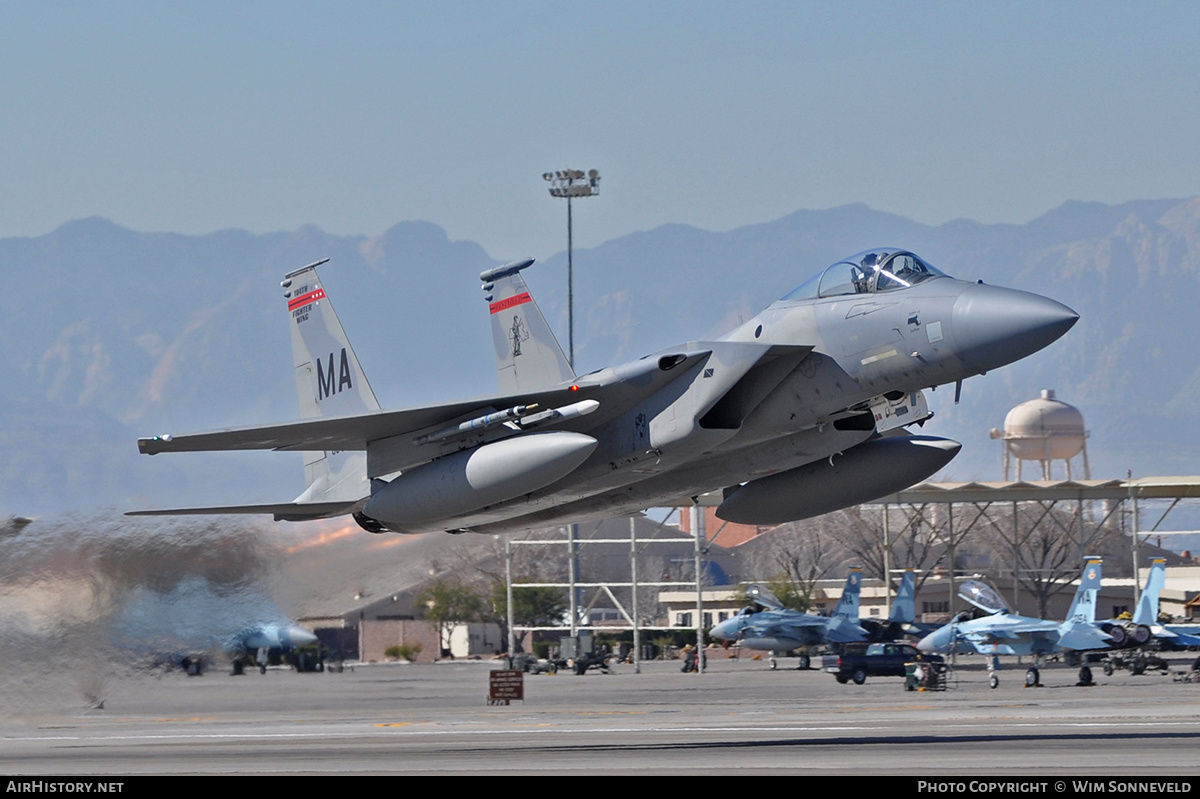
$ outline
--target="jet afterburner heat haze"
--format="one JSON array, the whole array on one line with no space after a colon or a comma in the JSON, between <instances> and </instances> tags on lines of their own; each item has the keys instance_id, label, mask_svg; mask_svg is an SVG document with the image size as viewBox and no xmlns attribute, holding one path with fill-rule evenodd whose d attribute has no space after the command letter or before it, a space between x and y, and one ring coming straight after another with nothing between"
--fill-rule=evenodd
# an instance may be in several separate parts
<instances>
[{"instance_id":1,"label":"jet afterburner heat haze","mask_svg":"<svg viewBox=\"0 0 1200 799\"><path fill-rule=\"evenodd\" d=\"M278 520L298 521L348 514L370 532L422 533L432 531L496 533L625 515L723 490L718 516L729 521L768 524L804 518L877 498L927 478L949 462L962 446L948 439L909 434L906 428L931 416L922 390L963 380L1027 357L1061 337L1079 318L1070 308L1036 294L953 279L909 251L883 246L838 261L720 339L686 343L582 376L575 374L521 276L532 258L484 271L480 278L492 325L500 395L391 411L381 411L316 271L323 261L288 274L282 284L291 330L301 421L138 441L142 453L256 449L305 452L306 490L291 503L136 511L140 514L264 513Z\"/></svg>"}]
</instances>

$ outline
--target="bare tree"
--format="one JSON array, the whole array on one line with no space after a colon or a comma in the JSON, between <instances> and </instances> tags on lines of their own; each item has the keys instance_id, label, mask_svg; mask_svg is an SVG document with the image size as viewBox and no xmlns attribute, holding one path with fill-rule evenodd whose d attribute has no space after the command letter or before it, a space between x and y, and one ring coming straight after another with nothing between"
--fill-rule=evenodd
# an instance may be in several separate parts
<instances>
[{"instance_id":1,"label":"bare tree","mask_svg":"<svg viewBox=\"0 0 1200 799\"><path fill-rule=\"evenodd\" d=\"M895 576L897 570L912 569L917 570L917 589L921 587L934 569L944 564L948 556L944 522L932 514L930 506L892 506L887 516L886 530L882 506L858 506L831 514L840 517L844 544L868 576L891 580L893 592L898 589L899 581ZM890 559L884 557L889 546ZM893 574L885 574L889 567Z\"/></svg>"},{"instance_id":2,"label":"bare tree","mask_svg":"<svg viewBox=\"0 0 1200 799\"><path fill-rule=\"evenodd\" d=\"M1095 523L1081 504L1066 505L1050 501L995 504L979 507L980 516L985 520L983 539L998 561L1008 564L1014 576L1014 583L1035 597L1040 617L1047 617L1050 599L1065 590L1079 577L1082 559L1088 555L1103 554L1121 539L1120 530L1105 519Z\"/></svg>"},{"instance_id":3,"label":"bare tree","mask_svg":"<svg viewBox=\"0 0 1200 799\"><path fill-rule=\"evenodd\" d=\"M783 524L762 535L763 544L756 560L752 565L753 571L762 582L772 582L781 578L794 587L797 600L794 604L798 610L808 610L812 605L817 583L846 559L846 549L840 542L840 525L830 514L818 518ZM790 592L772 589L782 599Z\"/></svg>"}]
</instances>

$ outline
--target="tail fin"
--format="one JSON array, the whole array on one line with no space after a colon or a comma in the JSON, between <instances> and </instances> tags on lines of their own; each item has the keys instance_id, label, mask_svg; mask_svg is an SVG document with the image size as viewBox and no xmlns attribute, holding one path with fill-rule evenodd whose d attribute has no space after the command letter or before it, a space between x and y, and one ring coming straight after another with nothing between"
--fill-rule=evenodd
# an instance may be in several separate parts
<instances>
[{"instance_id":1,"label":"tail fin","mask_svg":"<svg viewBox=\"0 0 1200 799\"><path fill-rule=\"evenodd\" d=\"M900 588L893 603L889 617L889 622L903 624L912 624L915 620L915 573L911 568L904 572Z\"/></svg>"},{"instance_id":2,"label":"tail fin","mask_svg":"<svg viewBox=\"0 0 1200 799\"><path fill-rule=\"evenodd\" d=\"M840 599L833 615L835 619L850 621L857 625L859 618L861 579L861 567L856 567L851 568Z\"/></svg>"},{"instance_id":3,"label":"tail fin","mask_svg":"<svg viewBox=\"0 0 1200 799\"><path fill-rule=\"evenodd\" d=\"M1146 585L1142 594L1132 621L1136 625L1144 625L1150 626L1158 624L1158 606L1160 593L1165 583L1165 559L1159 558L1153 561Z\"/></svg>"},{"instance_id":4,"label":"tail fin","mask_svg":"<svg viewBox=\"0 0 1200 799\"><path fill-rule=\"evenodd\" d=\"M501 393L510 394L549 388L574 380L575 374L540 310L530 294L520 272L534 263L532 258L514 262L483 272L480 276L491 316L494 345Z\"/></svg>"},{"instance_id":5,"label":"tail fin","mask_svg":"<svg viewBox=\"0 0 1200 799\"><path fill-rule=\"evenodd\" d=\"M344 416L379 410L379 405L315 269L329 260L325 259L286 275L282 283L290 317L295 373L301 418ZM365 454L320 452L304 452L307 489L296 502L308 502L358 499L370 493L366 478Z\"/></svg>"},{"instance_id":6,"label":"tail fin","mask_svg":"<svg viewBox=\"0 0 1200 799\"><path fill-rule=\"evenodd\" d=\"M1101 559L1096 557L1087 557L1084 562L1084 566L1080 584L1068 612L1067 620L1071 622L1093 624L1095 620L1097 597L1101 582Z\"/></svg>"}]
</instances>

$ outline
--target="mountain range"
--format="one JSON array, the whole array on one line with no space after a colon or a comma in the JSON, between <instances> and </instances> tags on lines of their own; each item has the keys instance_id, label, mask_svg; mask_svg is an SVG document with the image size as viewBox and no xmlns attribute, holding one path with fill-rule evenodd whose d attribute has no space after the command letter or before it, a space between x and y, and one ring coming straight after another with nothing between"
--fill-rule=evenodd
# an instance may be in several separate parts
<instances>
[{"instance_id":1,"label":"mountain range","mask_svg":"<svg viewBox=\"0 0 1200 799\"><path fill-rule=\"evenodd\" d=\"M491 394L496 386L490 331L478 273L522 253L495 258L474 242L450 241L439 226L405 221L376 236L336 236L309 225L292 232L254 234L233 229L200 236L135 232L94 217L71 222L41 237L0 239L0 367L7 379L0 383L0 513L47 514L71 510L286 500L303 489L299 455L267 453L138 456L135 437L291 420L297 414L286 306L278 281L288 272L325 256L322 278L383 406L396 407ZM1023 362L966 382L960 405L945 388L929 396L936 415L924 432L960 439L966 446L939 479L1001 479L1001 449L988 435L1012 406L1050 388L1084 414L1093 477L1195 473L1200 427L1190 401L1200 387L1200 361L1189 343L1200 336L1194 298L1200 290L1200 198L1107 204L1071 202L1026 224L983 224L963 219L932 227L856 204L820 211L801 211L771 222L716 233L678 224L635 233L574 253L577 372L584 372L682 342L717 337L842 256L873 246L907 247L952 276L1043 293L1076 309L1082 319L1062 340ZM526 271L528 283L566 345L566 256L563 252Z\"/></svg>"}]
</instances>

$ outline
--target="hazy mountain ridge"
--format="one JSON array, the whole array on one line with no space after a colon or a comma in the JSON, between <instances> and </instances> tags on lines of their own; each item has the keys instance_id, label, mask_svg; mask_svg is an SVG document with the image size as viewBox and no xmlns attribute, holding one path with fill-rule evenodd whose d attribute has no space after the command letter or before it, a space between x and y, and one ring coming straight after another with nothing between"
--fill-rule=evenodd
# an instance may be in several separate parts
<instances>
[{"instance_id":1,"label":"hazy mountain ridge","mask_svg":"<svg viewBox=\"0 0 1200 799\"><path fill-rule=\"evenodd\" d=\"M296 416L289 341L279 281L284 274L321 257L332 258L322 276L384 407L491 393L495 385L488 320L476 275L497 262L472 242L452 242L432 223L401 222L378 236L338 237L308 225L292 232L257 235L233 230L198 236L130 231L101 219L85 219L36 238L0 240L0 265L8 279L0 300L0 361L10 379L0 386L0 450L6 459L0 511L34 513L101 505L244 501L289 498L301 489L299 461L286 455L139 458L135 436L287 420ZM953 407L945 390L932 397L937 417L926 430L960 439L967 447L947 473L958 478L998 479L1001 450L986 436L1012 405L1050 387L1082 410L1092 434L1090 452L1096 476L1199 471L1192 461L1200 425L1188 411L1200 385L1200 363L1190 348L1200 325L1191 307L1200 279L1200 198L1121 204L1069 203L1025 225L987 225L962 219L934 228L857 204L821 211L800 211L778 220L717 234L680 224L634 233L575 254L576 352L581 372L689 340L716 337L840 257L875 245L900 245L914 250L950 274L1047 294L1079 310L1082 320L1063 340L1025 362L967 382L962 404ZM529 269L529 281L566 347L565 253Z\"/></svg>"}]
</instances>

